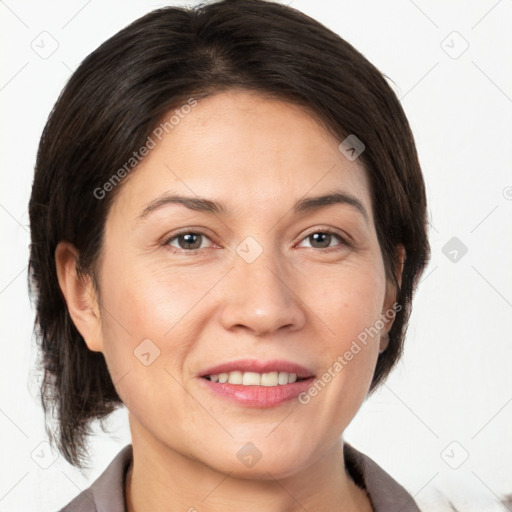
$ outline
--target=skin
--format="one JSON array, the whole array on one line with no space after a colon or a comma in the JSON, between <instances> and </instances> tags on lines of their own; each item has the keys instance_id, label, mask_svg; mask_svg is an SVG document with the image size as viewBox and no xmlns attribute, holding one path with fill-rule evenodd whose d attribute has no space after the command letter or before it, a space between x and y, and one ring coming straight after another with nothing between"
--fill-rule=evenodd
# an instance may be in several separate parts
<instances>
[{"instance_id":1,"label":"skin","mask_svg":"<svg viewBox=\"0 0 512 512\"><path fill-rule=\"evenodd\" d=\"M117 390L128 410L135 459L125 483L128 511L240 511L293 511L372 510L367 496L347 475L344 466L341 435L367 396L379 351L386 347L379 334L370 339L365 347L306 405L296 399L268 409L245 407L219 397L202 387L198 375L209 366L241 358L284 359L304 365L320 377L366 328L372 326L395 303L395 290L385 278L384 265L374 225L368 177L360 161L349 161L338 149L339 142L321 124L297 106L242 91L231 91L203 99L175 126L124 181L106 220L104 244L97 266L101 297L96 296L90 278L77 278L75 247L62 241L55 252L59 281L72 318L91 350L103 352ZM228 213L216 215L169 203L136 221L146 206L164 193L200 196L225 203ZM336 204L294 215L292 207L301 198L325 194L339 188L359 200L367 212L368 220L350 204ZM251 235L263 251L251 264L237 254L237 245ZM147 367L133 352L147 338L160 350L160 355ZM249 441L261 451L261 459L250 468L241 463L236 453ZM337 233L325 242L316 242L311 236L328 228ZM177 230L205 235L189 242L176 236ZM392 327L390 320L380 334L384 335Z\"/></svg>"}]
</instances>

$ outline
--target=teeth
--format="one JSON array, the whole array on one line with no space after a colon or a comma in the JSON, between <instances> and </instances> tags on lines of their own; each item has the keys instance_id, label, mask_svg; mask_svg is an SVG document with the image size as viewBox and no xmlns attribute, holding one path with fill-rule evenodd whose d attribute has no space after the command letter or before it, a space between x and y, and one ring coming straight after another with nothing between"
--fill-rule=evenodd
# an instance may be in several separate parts
<instances>
[{"instance_id":1,"label":"teeth","mask_svg":"<svg viewBox=\"0 0 512 512\"><path fill-rule=\"evenodd\" d=\"M250 372L232 371L233 372L216 374L208 376L212 382L226 383L249 386L259 385L268 387L292 383L297 381L297 373L279 372L276 371L262 374L254 372Z\"/></svg>"},{"instance_id":2,"label":"teeth","mask_svg":"<svg viewBox=\"0 0 512 512\"><path fill-rule=\"evenodd\" d=\"M233 384L242 384L243 380L243 373L239 371L233 371L228 374L228 383Z\"/></svg>"},{"instance_id":3,"label":"teeth","mask_svg":"<svg viewBox=\"0 0 512 512\"><path fill-rule=\"evenodd\" d=\"M278 372L269 372L271 373L266 373L261 375L261 379L260 384L263 386L274 386L279 383L278 374Z\"/></svg>"},{"instance_id":4,"label":"teeth","mask_svg":"<svg viewBox=\"0 0 512 512\"><path fill-rule=\"evenodd\" d=\"M246 386L251 385L260 385L261 383L261 376L259 373L251 372L243 372L242 384Z\"/></svg>"}]
</instances>

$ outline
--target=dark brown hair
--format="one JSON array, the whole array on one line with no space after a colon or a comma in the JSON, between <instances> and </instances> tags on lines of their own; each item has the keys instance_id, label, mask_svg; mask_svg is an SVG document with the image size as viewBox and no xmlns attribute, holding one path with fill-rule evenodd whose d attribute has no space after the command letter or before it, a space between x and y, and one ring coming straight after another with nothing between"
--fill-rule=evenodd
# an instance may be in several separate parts
<instances>
[{"instance_id":1,"label":"dark brown hair","mask_svg":"<svg viewBox=\"0 0 512 512\"><path fill-rule=\"evenodd\" d=\"M367 146L360 157L369 177L376 228L388 279L394 280L398 263L396 248L401 242L407 251L401 286L395 282L400 309L389 334L389 347L379 356L372 383L373 390L385 377L400 356L410 312L413 292L430 254L427 236L426 199L423 179L412 134L400 102L380 72L362 54L325 26L291 7L264 0L225 0L191 8L166 7L149 13L114 35L88 56L74 72L50 114L39 145L29 209L31 233L29 287L36 304L35 330L40 344L43 376L41 395L46 417L51 411L56 420L55 430L47 429L51 439L70 463L80 466L87 455L86 442L92 420L103 419L121 403L101 353L90 351L70 318L56 275L55 250L59 241L68 240L78 249L80 272L94 276L107 213L123 182L99 200L93 192L104 185L142 146L166 113L193 98L199 98L236 88L291 102L313 113L340 142L353 133Z\"/></svg>"}]
</instances>

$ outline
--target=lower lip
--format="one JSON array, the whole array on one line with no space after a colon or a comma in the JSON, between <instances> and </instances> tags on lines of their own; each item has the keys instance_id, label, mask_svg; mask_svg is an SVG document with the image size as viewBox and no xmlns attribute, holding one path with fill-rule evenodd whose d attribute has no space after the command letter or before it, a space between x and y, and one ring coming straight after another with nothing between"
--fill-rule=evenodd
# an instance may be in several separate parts
<instances>
[{"instance_id":1,"label":"lower lip","mask_svg":"<svg viewBox=\"0 0 512 512\"><path fill-rule=\"evenodd\" d=\"M242 405L263 408L268 408L277 406L294 399L301 393L307 390L313 382L314 376L310 378L284 385L270 386L248 386L214 382L204 378L200 378L200 381L211 391L219 396Z\"/></svg>"}]
</instances>

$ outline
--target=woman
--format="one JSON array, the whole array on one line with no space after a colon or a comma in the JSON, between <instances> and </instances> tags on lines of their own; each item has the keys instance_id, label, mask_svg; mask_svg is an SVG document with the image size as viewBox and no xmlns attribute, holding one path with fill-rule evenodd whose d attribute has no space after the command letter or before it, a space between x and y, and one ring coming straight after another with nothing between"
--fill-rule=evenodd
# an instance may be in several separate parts
<instances>
[{"instance_id":1,"label":"woman","mask_svg":"<svg viewBox=\"0 0 512 512\"><path fill-rule=\"evenodd\" d=\"M42 392L44 410L56 412L59 422L54 441L67 460L78 467L86 457L86 439L92 419L102 419L122 404L128 408L132 444L124 448L100 477L63 510L141 511L180 510L285 510L418 511L413 498L375 463L342 440L342 435L369 392L381 384L401 354L413 293L429 257L424 184L411 131L399 101L378 70L350 45L321 24L289 7L261 0L226 0L192 9L166 8L149 13L112 37L85 59L68 82L51 114L41 140L29 209L32 241L30 267L45 376Z\"/></svg>"}]
</instances>

